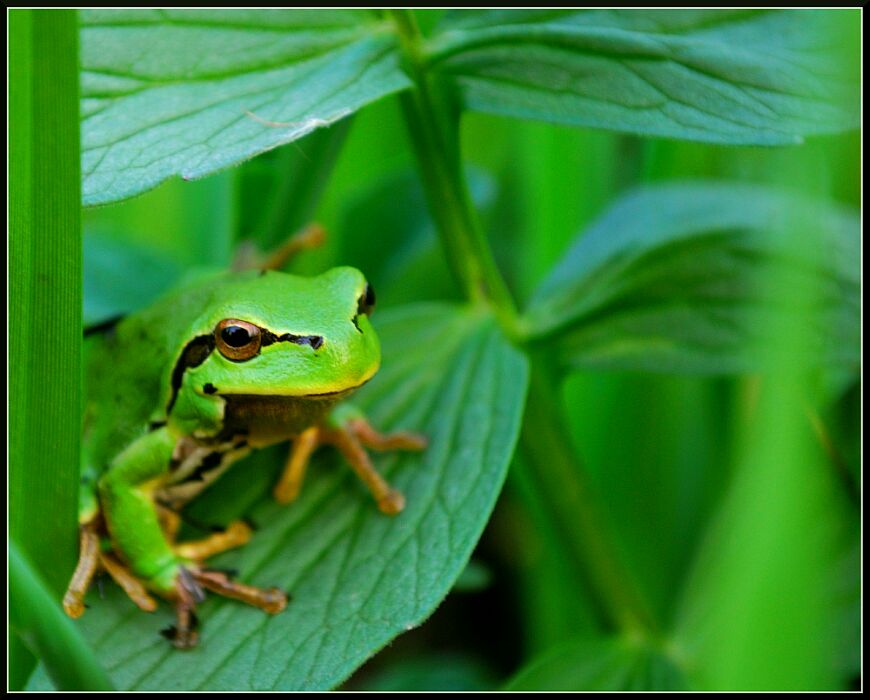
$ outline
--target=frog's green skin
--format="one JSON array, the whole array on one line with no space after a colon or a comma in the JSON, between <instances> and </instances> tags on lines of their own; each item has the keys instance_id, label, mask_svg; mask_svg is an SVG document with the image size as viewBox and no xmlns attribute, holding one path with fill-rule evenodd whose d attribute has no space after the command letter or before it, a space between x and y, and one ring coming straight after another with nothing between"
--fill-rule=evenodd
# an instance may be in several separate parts
<instances>
[{"instance_id":1,"label":"frog's green skin","mask_svg":"<svg viewBox=\"0 0 870 700\"><path fill-rule=\"evenodd\" d=\"M167 541L158 521L155 501L177 506L192 498L220 472L251 449L286 440L325 418L336 402L370 379L380 366L379 341L361 304L367 289L365 277L355 268L339 267L311 279L274 271L231 273L184 288L121 322L112 333L100 339L90 356L87 372L88 399L79 522L87 523L102 515L117 550L148 587L161 594L171 594L182 562ZM239 319L259 326L274 342L264 343L257 355L245 361L227 360L213 343L215 326L224 319Z\"/></svg>"}]
</instances>

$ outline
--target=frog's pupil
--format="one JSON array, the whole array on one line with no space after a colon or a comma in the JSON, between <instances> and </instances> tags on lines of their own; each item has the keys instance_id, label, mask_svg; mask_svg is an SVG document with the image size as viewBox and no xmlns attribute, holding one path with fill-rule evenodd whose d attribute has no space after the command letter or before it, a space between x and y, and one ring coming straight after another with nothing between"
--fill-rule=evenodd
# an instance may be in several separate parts
<instances>
[{"instance_id":1,"label":"frog's pupil","mask_svg":"<svg viewBox=\"0 0 870 700\"><path fill-rule=\"evenodd\" d=\"M244 347L246 345L250 342L251 338L248 330L240 326L228 326L222 329L221 334L223 340L228 346L236 348Z\"/></svg>"}]
</instances>

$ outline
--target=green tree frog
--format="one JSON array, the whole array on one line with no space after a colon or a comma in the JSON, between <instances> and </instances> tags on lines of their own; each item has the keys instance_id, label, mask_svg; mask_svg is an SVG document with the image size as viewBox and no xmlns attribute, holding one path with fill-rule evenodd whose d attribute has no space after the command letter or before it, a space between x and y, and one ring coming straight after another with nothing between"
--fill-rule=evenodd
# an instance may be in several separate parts
<instances>
[{"instance_id":1,"label":"green tree frog","mask_svg":"<svg viewBox=\"0 0 870 700\"><path fill-rule=\"evenodd\" d=\"M311 453L322 443L336 446L374 496L380 511L393 516L404 508L404 498L377 473L365 449L424 449L425 437L409 433L382 435L372 428L361 413L341 401L372 378L380 366L380 343L369 320L376 297L359 270L340 266L311 279L271 270L239 272L189 285L126 319L99 340L86 368L89 400L86 410L80 505L80 558L64 599L64 610L74 618L85 612L84 596L97 569L104 569L142 610L156 610L155 594L174 603L177 624L166 633L179 649L196 645L198 636L195 609L207 590L251 604L275 615L286 607L287 595L277 588L259 589L234 580L224 572L208 569L204 561L215 554L246 543L252 530L240 520L200 541L176 542L180 509L248 451L287 440L293 442L286 467L273 492L278 502L289 503L298 495Z\"/></svg>"}]
</instances>

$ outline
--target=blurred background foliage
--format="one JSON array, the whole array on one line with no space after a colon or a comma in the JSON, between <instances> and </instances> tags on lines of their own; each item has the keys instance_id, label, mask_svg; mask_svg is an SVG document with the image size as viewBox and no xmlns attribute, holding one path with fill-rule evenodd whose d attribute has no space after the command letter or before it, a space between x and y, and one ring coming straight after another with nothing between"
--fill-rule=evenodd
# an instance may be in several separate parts
<instances>
[{"instance_id":1,"label":"blurred background foliage","mask_svg":"<svg viewBox=\"0 0 870 700\"><path fill-rule=\"evenodd\" d=\"M356 672L343 688L377 690L475 689L766 688L857 688L860 682L860 386L858 373L786 371L801 333L785 327L764 349L782 372L720 377L581 370L571 372L556 396L577 460L620 564L635 582L654 625L648 637L617 633L601 620L583 568L522 450L515 455L505 488L470 565L446 600L424 625L401 636ZM312 220L328 230L327 244L293 262L292 271L311 274L340 263L364 269L384 309L419 300L460 299L425 200L397 96L389 96L332 126L215 175L187 183L175 178L136 198L84 211L85 323L94 323L140 306L198 266L223 267L238 242L251 237L266 249ZM801 144L773 148L688 143L469 112L461 121L461 144L469 186L494 256L521 308L578 235L621 194L646 183L705 178L789 188L804 198L825 198L856 208L860 206L860 132L809 137ZM438 20L437 13L417 13L424 31ZM548 353L546 338L534 352Z\"/></svg>"},{"instance_id":2,"label":"blurred background foliage","mask_svg":"<svg viewBox=\"0 0 870 700\"><path fill-rule=\"evenodd\" d=\"M101 262L114 245L141 246L143 257L136 284L157 290L190 265L226 260L233 241L253 235L269 245L310 218L323 224L330 234L324 247L299 259L297 270L310 274L334 264L351 264L367 272L384 307L416 300L459 298L437 240L412 163L396 98L389 98L363 111L347 124L261 156L231 171L194 182L171 181L127 203L85 211L87 284L100 284L100 273L114 268ZM753 407L764 380L758 377L704 378L580 370L569 377L561 393L571 432L624 563L638 580L657 618L667 627L674 623L689 573L707 531L733 489L740 442L757 417ZM859 135L813 138L801 146L778 149L716 146L647 139L471 114L462 127L472 189L497 258L519 300L524 300L575 237L621 192L637 184L670 179L705 177L785 185L859 206ZM358 689L493 689L529 659L587 635L594 641L599 625L583 593L582 576L561 542L546 501L535 490L519 457L474 561L489 574L479 590L454 592L424 627L403 636L358 672L346 687ZM829 526L841 530L827 563L832 606L838 605L830 640L802 640L833 656L823 663L812 653L811 665L833 664L832 687L853 687L858 681L858 505L846 495L860 477L859 390L853 380L819 402L822 418L853 485L834 479L832 499L812 520L799 522L810 533ZM331 171L323 174L321 199L294 212L274 212L275 193L290 171L300 180L326 166L311 157L326 150L322 140L345 141ZM747 515L760 530L777 525L776 502L784 495L813 495L817 479L794 484L795 494L750 473L741 498L760 500ZM769 598L761 596L743 614L760 616L756 651L763 656L771 637L801 632L764 627ZM783 596L802 584L788 559L774 576ZM757 543L751 536L733 555L735 569L742 570ZM798 426L807 452L820 452L806 417ZM603 677L575 670L564 681L581 688ZM518 678L516 688L548 687L532 674ZM783 682L799 670L798 656L787 658ZM720 579L709 594L729 598L729 582ZM821 471L835 469L821 453L812 465ZM620 687L621 663L608 682ZM85 294L95 302L109 295ZM97 316L105 309L85 309Z\"/></svg>"}]
</instances>

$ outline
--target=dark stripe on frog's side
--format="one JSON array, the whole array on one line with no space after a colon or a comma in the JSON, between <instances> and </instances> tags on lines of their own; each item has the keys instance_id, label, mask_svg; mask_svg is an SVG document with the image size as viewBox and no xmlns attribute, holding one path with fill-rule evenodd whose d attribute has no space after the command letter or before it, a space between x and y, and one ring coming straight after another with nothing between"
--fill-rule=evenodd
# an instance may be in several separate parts
<instances>
[{"instance_id":1,"label":"dark stripe on frog's side","mask_svg":"<svg viewBox=\"0 0 870 700\"><path fill-rule=\"evenodd\" d=\"M185 456L176 455L170 463L170 472L166 481L157 491L156 500L169 507L176 509L193 498L217 478L236 461L249 452L248 442L244 437L236 436L233 440L210 446L204 445L192 440L187 443L187 448L193 452Z\"/></svg>"},{"instance_id":2,"label":"dark stripe on frog's side","mask_svg":"<svg viewBox=\"0 0 870 700\"><path fill-rule=\"evenodd\" d=\"M185 481L204 481L208 472L216 468L220 467L224 455L224 451L216 452L206 455L202 461Z\"/></svg>"}]
</instances>

